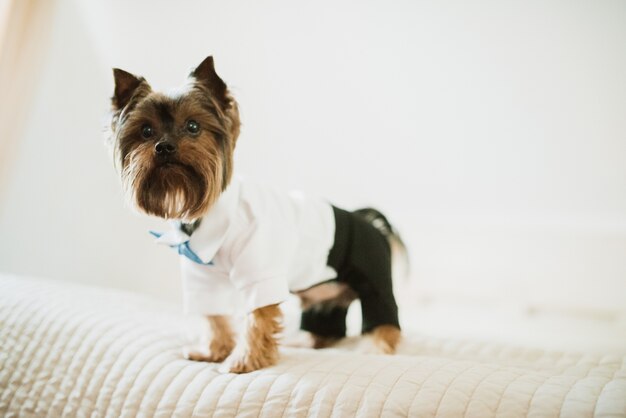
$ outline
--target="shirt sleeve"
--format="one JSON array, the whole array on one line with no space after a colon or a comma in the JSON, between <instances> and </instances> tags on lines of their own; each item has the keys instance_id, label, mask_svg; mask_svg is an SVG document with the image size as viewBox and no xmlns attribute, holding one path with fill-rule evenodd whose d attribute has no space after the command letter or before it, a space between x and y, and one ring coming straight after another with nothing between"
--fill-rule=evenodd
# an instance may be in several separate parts
<instances>
[{"instance_id":1,"label":"shirt sleeve","mask_svg":"<svg viewBox=\"0 0 626 418\"><path fill-rule=\"evenodd\" d=\"M184 257L181 257L181 265L183 284L183 304L185 314L190 314L207 316L220 315L232 315L235 311L238 296L236 290L231 282L227 273L220 271L211 265L202 265L194 262Z\"/></svg>"},{"instance_id":2,"label":"shirt sleeve","mask_svg":"<svg viewBox=\"0 0 626 418\"><path fill-rule=\"evenodd\" d=\"M293 243L289 233L276 228L269 228L269 225L262 225L257 221L251 225L248 231L236 245L231 258L233 268L230 273L230 280L241 296L248 312L270 305L280 303L286 300L289 294L287 275L293 247Z\"/></svg>"}]
</instances>

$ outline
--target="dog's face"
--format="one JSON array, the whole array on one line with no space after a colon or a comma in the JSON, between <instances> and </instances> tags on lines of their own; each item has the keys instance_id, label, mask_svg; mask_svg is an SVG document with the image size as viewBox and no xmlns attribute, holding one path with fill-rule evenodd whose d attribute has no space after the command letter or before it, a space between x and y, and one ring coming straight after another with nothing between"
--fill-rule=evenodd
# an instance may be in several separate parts
<instances>
[{"instance_id":1,"label":"dog's face","mask_svg":"<svg viewBox=\"0 0 626 418\"><path fill-rule=\"evenodd\" d=\"M153 91L146 80L119 69L114 69L115 86L109 143L113 146L115 162L119 165L123 186L132 203L142 212L168 219L180 219L189 221L200 217L209 209L229 183L232 175L233 154L240 127L238 109L225 84L216 73L212 57L208 57L189 75L189 83L181 92L168 95Z\"/></svg>"}]
</instances>

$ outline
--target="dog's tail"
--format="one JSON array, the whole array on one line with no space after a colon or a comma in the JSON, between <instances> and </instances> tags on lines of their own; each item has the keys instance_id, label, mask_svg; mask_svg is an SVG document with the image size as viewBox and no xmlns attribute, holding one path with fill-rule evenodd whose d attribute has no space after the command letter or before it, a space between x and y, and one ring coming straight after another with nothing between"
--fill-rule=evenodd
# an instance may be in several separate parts
<instances>
[{"instance_id":1,"label":"dog's tail","mask_svg":"<svg viewBox=\"0 0 626 418\"><path fill-rule=\"evenodd\" d=\"M392 265L392 277L395 279L408 280L410 272L410 265L407 247L398 232L381 212L373 208L364 208L354 211L354 213L373 226L388 240L391 249Z\"/></svg>"}]
</instances>

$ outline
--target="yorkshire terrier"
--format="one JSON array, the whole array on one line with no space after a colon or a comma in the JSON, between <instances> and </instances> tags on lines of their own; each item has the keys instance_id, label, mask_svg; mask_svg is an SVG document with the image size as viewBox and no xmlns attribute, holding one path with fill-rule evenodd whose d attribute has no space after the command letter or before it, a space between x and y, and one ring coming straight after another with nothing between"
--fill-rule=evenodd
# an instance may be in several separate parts
<instances>
[{"instance_id":1,"label":"yorkshire terrier","mask_svg":"<svg viewBox=\"0 0 626 418\"><path fill-rule=\"evenodd\" d=\"M381 213L369 208L352 212L340 209L323 200L311 198L299 193L285 193L233 177L233 154L240 130L238 106L226 85L215 71L213 58L209 56L190 73L187 84L176 92L167 94L154 91L145 79L119 69L113 69L115 84L108 137L126 194L133 205L142 212L172 221L172 230L163 234L153 233L159 242L176 249L181 256L185 311L207 317L213 335L207 348L186 351L187 359L222 363L227 371L238 373L248 372L275 364L278 358L278 338L281 331L282 315L279 306L291 292L299 296L302 303L301 329L310 333L311 347L327 347L346 335L346 314L352 301L360 299L362 315L362 333L370 335L378 352L393 354L401 336L396 302L392 290L391 249L405 250L399 236ZM248 312L244 330L238 340L228 320L238 305Z\"/></svg>"}]
</instances>

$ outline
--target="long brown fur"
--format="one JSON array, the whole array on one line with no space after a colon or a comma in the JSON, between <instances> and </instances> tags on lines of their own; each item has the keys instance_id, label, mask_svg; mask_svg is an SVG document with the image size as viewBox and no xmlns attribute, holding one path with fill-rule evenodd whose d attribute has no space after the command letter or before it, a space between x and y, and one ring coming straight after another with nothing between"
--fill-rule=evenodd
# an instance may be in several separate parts
<instances>
[{"instance_id":1,"label":"long brown fur","mask_svg":"<svg viewBox=\"0 0 626 418\"><path fill-rule=\"evenodd\" d=\"M282 332L282 313L278 305L270 305L255 310L247 316L246 328L242 337L235 348L233 352L225 361L225 366L228 371L235 373L245 373L276 364L278 357L278 334Z\"/></svg>"}]
</instances>

